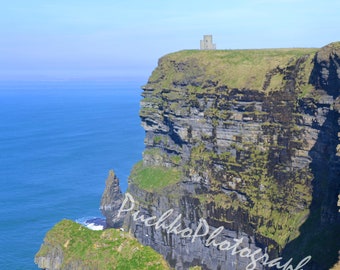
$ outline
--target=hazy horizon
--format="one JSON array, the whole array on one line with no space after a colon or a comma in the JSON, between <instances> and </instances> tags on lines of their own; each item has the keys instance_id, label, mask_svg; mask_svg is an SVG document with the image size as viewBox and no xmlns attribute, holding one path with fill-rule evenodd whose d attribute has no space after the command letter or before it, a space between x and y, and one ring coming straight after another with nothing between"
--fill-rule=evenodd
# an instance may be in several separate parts
<instances>
[{"instance_id":1,"label":"hazy horizon","mask_svg":"<svg viewBox=\"0 0 340 270\"><path fill-rule=\"evenodd\" d=\"M100 0L95 2L75 0L71 1L61 0L57 2L38 0L26 2L14 0L3 3L0 13L0 32L2 39L0 46L0 80L26 80L113 79L138 77L143 78L148 77L157 64L158 59L165 54L184 49L198 49L200 40L204 34L212 34L218 49L280 48L287 47L321 47L337 40L338 31L340 2L333 0L318 1L296 0L279 0L274 2L267 0L242 0L234 2L219 1L158 1L154 0L144 1L116 1Z\"/></svg>"}]
</instances>

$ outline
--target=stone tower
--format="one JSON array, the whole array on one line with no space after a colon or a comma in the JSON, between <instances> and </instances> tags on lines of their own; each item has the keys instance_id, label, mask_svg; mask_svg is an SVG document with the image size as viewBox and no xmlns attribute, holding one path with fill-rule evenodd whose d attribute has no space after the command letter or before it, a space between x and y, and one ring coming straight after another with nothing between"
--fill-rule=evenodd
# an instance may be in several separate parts
<instances>
[{"instance_id":1,"label":"stone tower","mask_svg":"<svg viewBox=\"0 0 340 270\"><path fill-rule=\"evenodd\" d=\"M214 50L216 49L216 45L212 43L212 35L204 35L203 40L200 40L200 49L203 50Z\"/></svg>"}]
</instances>

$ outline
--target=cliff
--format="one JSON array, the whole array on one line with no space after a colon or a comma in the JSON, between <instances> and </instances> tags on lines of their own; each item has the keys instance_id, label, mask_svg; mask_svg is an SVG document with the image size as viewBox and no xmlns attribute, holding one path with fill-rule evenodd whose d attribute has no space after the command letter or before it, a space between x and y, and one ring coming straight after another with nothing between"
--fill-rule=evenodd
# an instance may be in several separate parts
<instances>
[{"instance_id":1,"label":"cliff","mask_svg":"<svg viewBox=\"0 0 340 270\"><path fill-rule=\"evenodd\" d=\"M182 227L196 228L200 218L205 218L211 230L223 226L222 239L244 238L242 246L254 251L259 248L273 258L283 255L286 261L293 257L292 265L297 265L300 260L307 256L312 256L311 261L302 269L328 269L335 264L340 246L339 216L337 208L337 196L339 192L340 148L339 140L340 82L340 43L333 43L320 49L229 50L225 51L182 51L167 55L160 59L148 82L143 88L140 115L146 133L143 160L134 167L130 176L128 191L137 203L137 208L145 217L160 216L169 209L181 215ZM250 259L231 254L231 250L222 251L217 247L205 245L208 235L194 242L161 229L146 225L130 217L125 218L125 226L144 244L152 247L159 252L177 269L186 269L190 266L200 265L205 269L246 269ZM264 269L269 266L258 262L255 269Z\"/></svg>"},{"instance_id":2,"label":"cliff","mask_svg":"<svg viewBox=\"0 0 340 270\"><path fill-rule=\"evenodd\" d=\"M119 188L118 180L112 171L109 176L101 204L101 208L109 227L124 227L145 246L149 246L161 254L171 266L177 269L218 269L222 270L251 269L330 269L337 261L340 244L340 219L337 202L340 191L340 43L332 43L320 49L277 49L255 50L180 51L162 57L143 89L140 114L145 133L145 149L142 160L134 166L130 174L128 190L124 197ZM39 255L40 260L53 261L52 256Z\"/></svg>"}]
</instances>

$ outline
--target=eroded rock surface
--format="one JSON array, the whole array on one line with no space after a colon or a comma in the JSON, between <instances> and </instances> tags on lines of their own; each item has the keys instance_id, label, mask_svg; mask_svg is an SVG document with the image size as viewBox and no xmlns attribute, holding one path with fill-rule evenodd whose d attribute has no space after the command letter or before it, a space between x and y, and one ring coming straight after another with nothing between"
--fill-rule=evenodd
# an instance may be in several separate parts
<instances>
[{"instance_id":1,"label":"eroded rock surface","mask_svg":"<svg viewBox=\"0 0 340 270\"><path fill-rule=\"evenodd\" d=\"M145 139L146 148L143 155L143 167L148 168L176 168L183 173L179 182L159 190L141 188L139 174L131 173L129 191L139 203L138 207L145 216L159 216L170 208L182 216L182 225L194 229L200 218L205 218L212 229L224 226L223 237L229 239L244 237L247 247L254 251L260 248L275 258L283 254L286 260L293 256L293 266L310 254L313 259L303 269L327 269L335 263L340 242L339 224L340 220L337 208L340 176L339 148L340 124L339 119L340 43L333 43L319 50L305 49L201 52L203 51L184 51L168 55L160 59L158 66L154 71L144 89L140 114L146 134ZM126 218L125 225L144 244L149 245L162 254L177 269L186 269L190 266L200 265L205 269L245 269L249 259L205 246L206 236L192 243L176 235L169 235L165 232L134 221L131 216ZM259 262L256 269L265 269Z\"/></svg>"}]
</instances>

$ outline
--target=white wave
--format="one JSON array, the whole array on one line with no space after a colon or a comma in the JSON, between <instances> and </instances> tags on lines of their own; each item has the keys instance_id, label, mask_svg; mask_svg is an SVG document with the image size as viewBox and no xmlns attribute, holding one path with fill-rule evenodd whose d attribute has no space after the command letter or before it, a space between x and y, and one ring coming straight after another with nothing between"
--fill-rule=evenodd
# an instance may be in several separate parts
<instances>
[{"instance_id":1,"label":"white wave","mask_svg":"<svg viewBox=\"0 0 340 270\"><path fill-rule=\"evenodd\" d=\"M104 228L104 226L102 225L97 225L93 223L89 223L91 224L87 224L86 227L92 230L98 231L99 230L103 230Z\"/></svg>"},{"instance_id":2,"label":"white wave","mask_svg":"<svg viewBox=\"0 0 340 270\"><path fill-rule=\"evenodd\" d=\"M103 230L105 227L105 219L97 217L83 217L75 220L77 221L76 222L88 228L89 229L97 231L99 230Z\"/></svg>"}]
</instances>

